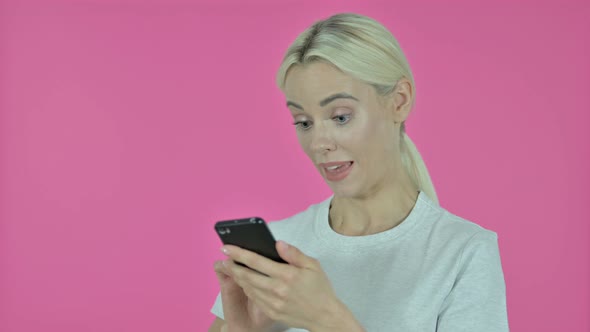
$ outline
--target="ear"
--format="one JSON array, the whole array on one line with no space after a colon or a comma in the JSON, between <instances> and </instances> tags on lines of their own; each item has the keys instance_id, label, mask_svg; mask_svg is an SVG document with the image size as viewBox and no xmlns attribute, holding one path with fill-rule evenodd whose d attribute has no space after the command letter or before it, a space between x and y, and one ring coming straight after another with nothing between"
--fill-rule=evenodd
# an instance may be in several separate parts
<instances>
[{"instance_id":1,"label":"ear","mask_svg":"<svg viewBox=\"0 0 590 332\"><path fill-rule=\"evenodd\" d=\"M412 105L414 98L414 88L410 80L404 77L402 77L397 83L394 89L391 94L392 103L389 104L392 115L395 123L400 123L406 120L409 115L411 111Z\"/></svg>"}]
</instances>

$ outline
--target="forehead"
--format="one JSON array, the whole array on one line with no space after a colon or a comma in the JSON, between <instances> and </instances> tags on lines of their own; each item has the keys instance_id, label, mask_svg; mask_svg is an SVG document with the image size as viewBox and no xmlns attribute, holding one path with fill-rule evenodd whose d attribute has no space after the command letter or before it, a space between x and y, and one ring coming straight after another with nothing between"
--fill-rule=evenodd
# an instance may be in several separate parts
<instances>
[{"instance_id":1,"label":"forehead","mask_svg":"<svg viewBox=\"0 0 590 332\"><path fill-rule=\"evenodd\" d=\"M359 80L341 71L333 65L322 61L318 61L305 65L295 65L289 69L286 76L285 85L285 94L288 100L304 102L306 101L311 102L319 100L333 93L345 92L349 93L358 98L364 97L367 93L370 86Z\"/></svg>"}]
</instances>

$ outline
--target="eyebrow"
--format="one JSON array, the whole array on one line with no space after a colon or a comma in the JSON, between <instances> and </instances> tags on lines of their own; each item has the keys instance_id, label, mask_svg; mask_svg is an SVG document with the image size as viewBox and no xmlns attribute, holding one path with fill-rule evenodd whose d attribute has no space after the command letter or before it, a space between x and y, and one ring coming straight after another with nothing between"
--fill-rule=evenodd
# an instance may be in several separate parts
<instances>
[{"instance_id":1,"label":"eyebrow","mask_svg":"<svg viewBox=\"0 0 590 332\"><path fill-rule=\"evenodd\" d=\"M319 105L322 107L337 99L352 99L358 101L360 101L358 99L351 95L347 93L341 92L342 93L337 93L329 96L321 101L320 101ZM286 105L288 106L286 107L292 106L301 110L304 110L302 106L296 103L291 101L287 101Z\"/></svg>"}]
</instances>

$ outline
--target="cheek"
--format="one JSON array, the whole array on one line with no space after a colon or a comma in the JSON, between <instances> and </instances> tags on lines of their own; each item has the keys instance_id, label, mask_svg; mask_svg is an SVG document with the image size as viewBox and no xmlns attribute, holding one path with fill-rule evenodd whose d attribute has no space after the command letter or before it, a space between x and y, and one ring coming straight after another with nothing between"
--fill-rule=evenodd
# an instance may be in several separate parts
<instances>
[{"instance_id":1,"label":"cheek","mask_svg":"<svg viewBox=\"0 0 590 332\"><path fill-rule=\"evenodd\" d=\"M392 132L392 128L390 124L389 125L389 120L380 113L377 113L371 118L367 122L367 138L371 140L376 141L382 142L390 137Z\"/></svg>"},{"instance_id":2,"label":"cheek","mask_svg":"<svg viewBox=\"0 0 590 332\"><path fill-rule=\"evenodd\" d=\"M336 131L335 138L341 146L360 152L364 151L371 147L375 144L375 140L377 127L371 119L366 119L356 118L358 119L353 119L354 123L351 123L351 126Z\"/></svg>"},{"instance_id":3,"label":"cheek","mask_svg":"<svg viewBox=\"0 0 590 332\"><path fill-rule=\"evenodd\" d=\"M303 133L298 133L297 135L298 141L301 147L304 151L305 153L309 155L311 151L311 144L310 135L307 135Z\"/></svg>"},{"instance_id":4,"label":"cheek","mask_svg":"<svg viewBox=\"0 0 590 332\"><path fill-rule=\"evenodd\" d=\"M386 141L390 139L388 132L389 128L383 123L383 119L370 118L357 126L342 140L346 140L347 146L357 152L357 156L365 160L365 164L367 164L366 160L371 161L365 166L378 167L383 164L380 160L386 159L386 155L390 153L389 148L392 143Z\"/></svg>"}]
</instances>

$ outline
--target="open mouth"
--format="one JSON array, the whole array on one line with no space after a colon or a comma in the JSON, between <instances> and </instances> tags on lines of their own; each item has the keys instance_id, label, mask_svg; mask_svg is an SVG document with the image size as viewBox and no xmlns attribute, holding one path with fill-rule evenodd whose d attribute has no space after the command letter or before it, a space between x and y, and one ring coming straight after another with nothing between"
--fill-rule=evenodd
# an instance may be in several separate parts
<instances>
[{"instance_id":1,"label":"open mouth","mask_svg":"<svg viewBox=\"0 0 590 332\"><path fill-rule=\"evenodd\" d=\"M351 161L347 162L334 165L328 167L324 167L324 168L327 172L334 173L339 173L344 171L350 167L353 163L354 162Z\"/></svg>"},{"instance_id":2,"label":"open mouth","mask_svg":"<svg viewBox=\"0 0 590 332\"><path fill-rule=\"evenodd\" d=\"M319 164L323 170L324 175L327 180L333 182L337 182L347 178L354 166L354 161L336 161L334 162L323 163Z\"/></svg>"}]
</instances>

